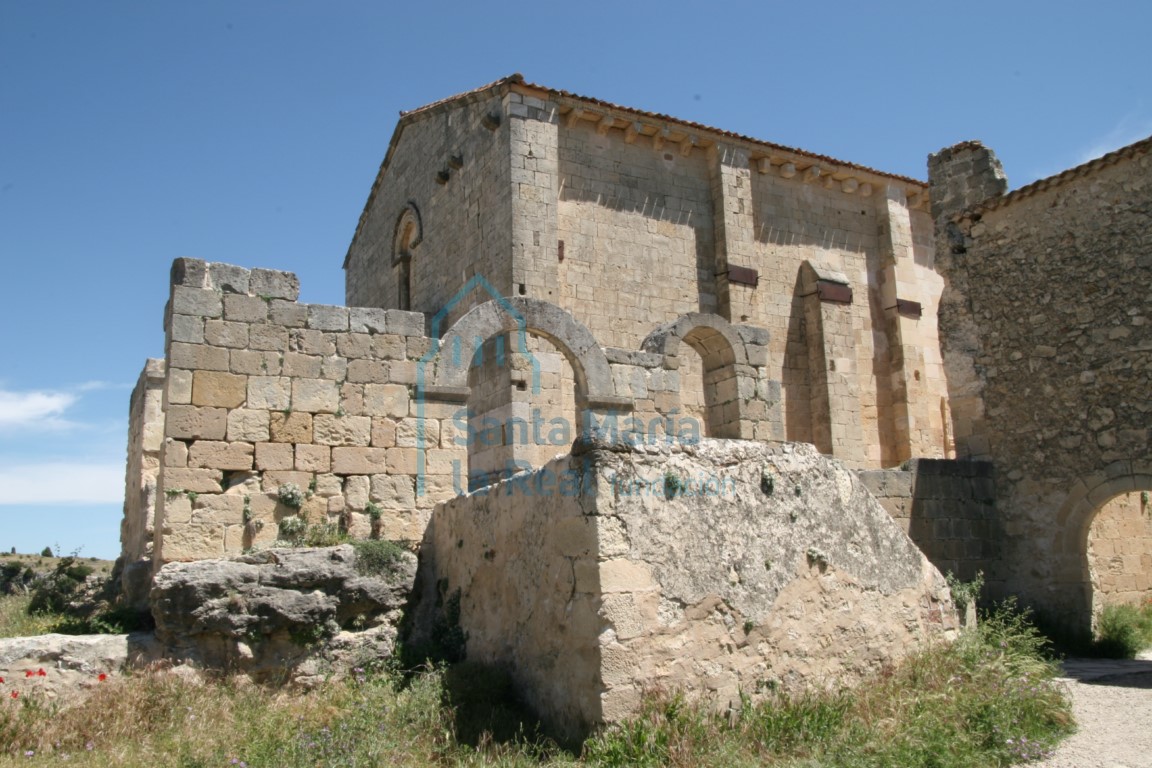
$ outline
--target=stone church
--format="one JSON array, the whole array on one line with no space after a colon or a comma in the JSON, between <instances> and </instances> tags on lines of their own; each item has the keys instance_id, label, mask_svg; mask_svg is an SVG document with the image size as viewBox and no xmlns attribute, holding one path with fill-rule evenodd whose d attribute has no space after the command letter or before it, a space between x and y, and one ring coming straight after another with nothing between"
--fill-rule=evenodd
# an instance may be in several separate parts
<instances>
[{"instance_id":1,"label":"stone church","mask_svg":"<svg viewBox=\"0 0 1152 768\"><path fill-rule=\"evenodd\" d=\"M1141 599L1152 591L1152 449L1152 343L1146 287L1152 283L1152 138L1010 193L996 156L976 141L957 145L930 157L927 183L722 130L533 84L516 75L401 115L344 259L347 306L303 305L294 274L182 259L173 265L164 359L150 361L132 397L122 560L137 594L166 562L229 556L273 542L284 516L331 522L351 534L418 542L443 579L462 589L477 653L501 656L500 630L527 620L484 564L553 541L555 558L511 560L501 572L555 596L592 584L584 624L560 611L539 637L567 623L602 655L586 661L602 695L553 714L593 723L629 710L629 692L652 682L702 678L700 669L670 677L657 649L679 617L712 599L750 626L771 626L769 605L853 562L845 593L905 595L873 612L928 631L940 622L939 572L985 573L990 596L1017 595L1052 625L1083 633L1104 601ZM822 498L817 529L782 534L803 512L728 530L717 518L697 536L722 540L669 572L659 570L683 542L636 543L638 519L691 528L696 515L762 514L786 484L795 498ZM505 508L487 488L538 488L561 468L598 494L586 506L530 500ZM746 553L713 574L711 592L667 599L686 572L704 573L736 549ZM693 481L689 464L737 494L676 507ZM729 694L762 673L774 652L758 651L716 685ZM742 575L749 561L765 566L781 557L796 565L795 583ZM631 487L661 487L670 504L622 501L623 460ZM642 676L608 681L608 657L626 646ZM524 661L526 684L545 702L551 662ZM513 653L520 661L564 652L542 639ZM690 642L748 644L750 635L701 636L699 619ZM840 518L857 520L859 541L835 537ZM786 550L753 552L747 542L774 539ZM527 512L555 515L555 525L533 528ZM836 606L807 604L811 617L832 616ZM587 514L600 517L594 532L575 532ZM591 432L602 449L572 448ZM299 504L285 506L285 487L301 491ZM845 512L848 499L880 514ZM781 662L780 675L806 674ZM633 458L610 458L612 444Z\"/></svg>"}]
</instances>

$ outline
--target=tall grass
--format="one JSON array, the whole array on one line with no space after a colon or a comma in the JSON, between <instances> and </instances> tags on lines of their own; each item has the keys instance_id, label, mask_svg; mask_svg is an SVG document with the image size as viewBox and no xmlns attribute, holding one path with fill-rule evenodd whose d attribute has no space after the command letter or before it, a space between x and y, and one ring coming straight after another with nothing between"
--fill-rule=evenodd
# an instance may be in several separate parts
<instances>
[{"instance_id":1,"label":"tall grass","mask_svg":"<svg viewBox=\"0 0 1152 768\"><path fill-rule=\"evenodd\" d=\"M101 683L84 706L57 711L31 694L17 702L0 700L0 766L63 762L84 766L304 766L449 765L742 766L765 765L850 768L1003 766L1042 755L1072 726L1068 702L1054 678L1054 666L1042 657L1043 641L1021 618L1002 611L951 645L931 646L854 690L773 698L723 713L673 695L647 697L642 713L589 739L575 752L564 751L539 733L516 702L513 689L497 671L466 664L407 677L386 671L360 671L348 680L326 684L308 693L271 690L232 682L201 683L168 673L140 674Z\"/></svg>"},{"instance_id":2,"label":"tall grass","mask_svg":"<svg viewBox=\"0 0 1152 768\"><path fill-rule=\"evenodd\" d=\"M60 614L46 613L29 614L29 608L32 598L31 594L16 594L18 595L0 596L0 638L31 636L53 632L63 618Z\"/></svg>"}]
</instances>

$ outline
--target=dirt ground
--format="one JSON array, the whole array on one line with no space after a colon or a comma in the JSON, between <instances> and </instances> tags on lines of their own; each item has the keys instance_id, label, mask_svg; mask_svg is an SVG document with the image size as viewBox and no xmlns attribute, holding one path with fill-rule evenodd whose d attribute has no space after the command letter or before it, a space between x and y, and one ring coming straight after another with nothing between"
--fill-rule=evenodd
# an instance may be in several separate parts
<instances>
[{"instance_id":1,"label":"dirt ground","mask_svg":"<svg viewBox=\"0 0 1152 768\"><path fill-rule=\"evenodd\" d=\"M1036 768L1152 768L1152 655L1144 655L1141 659L1128 661L1093 659L1070 659L1065 662L1065 682L1071 692L1078 731L1062 743L1054 755L1046 760L1030 764Z\"/></svg>"}]
</instances>

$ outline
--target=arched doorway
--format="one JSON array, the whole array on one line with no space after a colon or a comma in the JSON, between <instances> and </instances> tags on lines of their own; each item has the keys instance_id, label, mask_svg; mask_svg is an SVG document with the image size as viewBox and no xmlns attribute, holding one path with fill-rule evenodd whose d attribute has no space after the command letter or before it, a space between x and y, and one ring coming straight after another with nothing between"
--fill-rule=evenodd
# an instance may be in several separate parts
<instances>
[{"instance_id":1,"label":"arched doorway","mask_svg":"<svg viewBox=\"0 0 1152 768\"><path fill-rule=\"evenodd\" d=\"M1087 559L1092 592L1093 615L1097 617L1105 605L1121 603L1137 604L1152 595L1152 507L1147 490L1122 493L1105 502L1094 515L1087 535Z\"/></svg>"}]
</instances>

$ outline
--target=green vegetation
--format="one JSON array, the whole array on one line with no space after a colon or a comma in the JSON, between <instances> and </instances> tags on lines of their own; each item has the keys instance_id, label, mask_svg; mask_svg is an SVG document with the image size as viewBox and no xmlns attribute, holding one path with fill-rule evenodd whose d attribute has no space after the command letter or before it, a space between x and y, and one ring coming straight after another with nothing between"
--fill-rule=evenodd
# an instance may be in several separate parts
<instances>
[{"instance_id":1,"label":"green vegetation","mask_svg":"<svg viewBox=\"0 0 1152 768\"><path fill-rule=\"evenodd\" d=\"M979 570L971 581L963 581L954 575L952 571L948 571L946 575L946 582L951 592L954 603L961 612L965 611L968 605L975 605L984 585L984 572Z\"/></svg>"},{"instance_id":2,"label":"green vegetation","mask_svg":"<svg viewBox=\"0 0 1152 768\"><path fill-rule=\"evenodd\" d=\"M719 713L675 695L649 696L639 716L608 729L569 751L547 739L524 709L504 671L466 663L407 674L366 666L348 679L304 692L266 689L224 681L199 684L174 675L143 674L100 682L85 706L60 710L31 694L16 701L0 700L0 766L29 764L28 751L38 760L96 767L244 765L248 766L473 765L528 766L834 766L848 768L1003 766L1035 758L1071 729L1070 706L1053 680L1055 667L1043 658L1044 642L1022 617L1002 609L953 644L931 646L854 689L792 696L777 693L761 704L746 700L736 710Z\"/></svg>"},{"instance_id":3,"label":"green vegetation","mask_svg":"<svg viewBox=\"0 0 1152 768\"><path fill-rule=\"evenodd\" d=\"M1097 634L1092 650L1096 655L1112 658L1134 658L1142 651L1152 646L1152 599L1139 606L1125 604L1109 605L1104 608L1098 620Z\"/></svg>"},{"instance_id":4,"label":"green vegetation","mask_svg":"<svg viewBox=\"0 0 1152 768\"><path fill-rule=\"evenodd\" d=\"M364 575L385 575L391 573L394 565L401 557L405 550L399 544L390 541L371 539L351 542L357 554L355 566L357 571Z\"/></svg>"}]
</instances>

